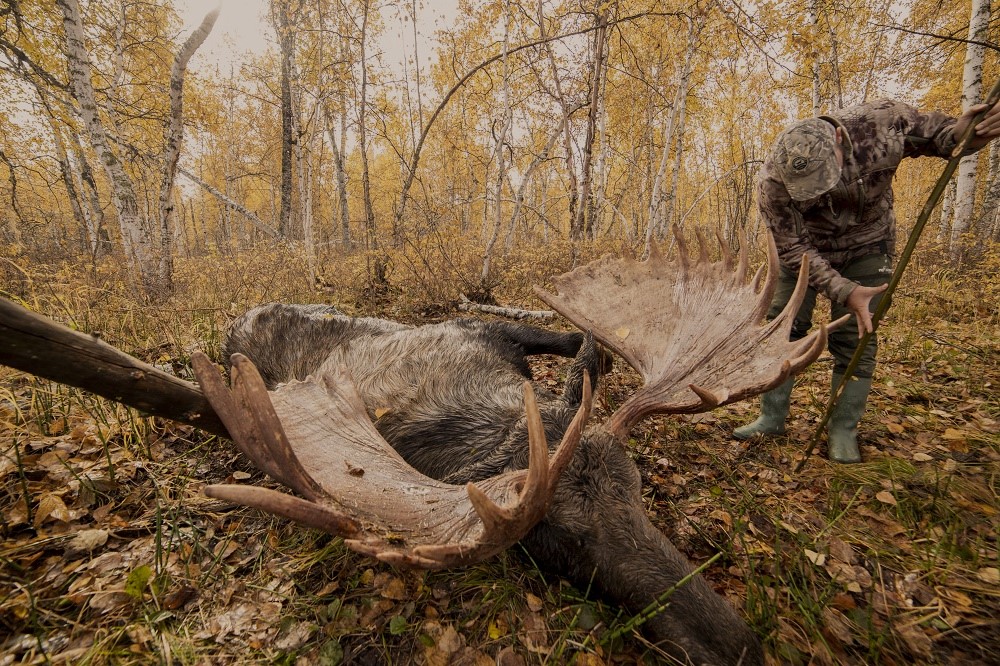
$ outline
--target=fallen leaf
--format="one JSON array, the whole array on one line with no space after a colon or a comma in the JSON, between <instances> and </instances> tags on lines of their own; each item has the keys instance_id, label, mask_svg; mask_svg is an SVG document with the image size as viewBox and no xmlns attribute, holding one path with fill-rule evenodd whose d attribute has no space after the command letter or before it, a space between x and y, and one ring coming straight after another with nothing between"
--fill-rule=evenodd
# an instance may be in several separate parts
<instances>
[{"instance_id":1,"label":"fallen leaf","mask_svg":"<svg viewBox=\"0 0 1000 666\"><path fill-rule=\"evenodd\" d=\"M459 651L462 647L464 641L452 625L446 626L437 642L438 649L447 654L453 654Z\"/></svg>"},{"instance_id":2,"label":"fallen leaf","mask_svg":"<svg viewBox=\"0 0 1000 666\"><path fill-rule=\"evenodd\" d=\"M488 624L488 634L491 640L496 640L508 634L509 632L509 627L506 621L502 617L498 617Z\"/></svg>"},{"instance_id":3,"label":"fallen leaf","mask_svg":"<svg viewBox=\"0 0 1000 666\"><path fill-rule=\"evenodd\" d=\"M818 566L823 566L826 561L826 555L809 549L804 549L804 553L809 560L814 564Z\"/></svg>"},{"instance_id":4,"label":"fallen leaf","mask_svg":"<svg viewBox=\"0 0 1000 666\"><path fill-rule=\"evenodd\" d=\"M127 595L135 600L140 600L153 575L153 571L151 567L147 565L141 565L132 571L127 577L124 590Z\"/></svg>"},{"instance_id":5,"label":"fallen leaf","mask_svg":"<svg viewBox=\"0 0 1000 666\"><path fill-rule=\"evenodd\" d=\"M404 581L400 578L386 573L377 574L374 584L380 595L385 599L398 600L404 600L408 598L408 595Z\"/></svg>"},{"instance_id":6,"label":"fallen leaf","mask_svg":"<svg viewBox=\"0 0 1000 666\"><path fill-rule=\"evenodd\" d=\"M981 568L977 573L977 577L983 582L994 585L1000 585L1000 568L992 567Z\"/></svg>"},{"instance_id":7,"label":"fallen leaf","mask_svg":"<svg viewBox=\"0 0 1000 666\"><path fill-rule=\"evenodd\" d=\"M877 493L875 497L879 501L885 504L893 506L897 506L897 500L890 491L885 491L885 490Z\"/></svg>"},{"instance_id":8,"label":"fallen leaf","mask_svg":"<svg viewBox=\"0 0 1000 666\"><path fill-rule=\"evenodd\" d=\"M615 331L616 336L621 340L625 340L630 334L630 329L626 327L621 327Z\"/></svg>"},{"instance_id":9,"label":"fallen leaf","mask_svg":"<svg viewBox=\"0 0 1000 666\"><path fill-rule=\"evenodd\" d=\"M913 454L912 459L917 462L928 462L934 460L933 456L923 453L918 452L918 453Z\"/></svg>"},{"instance_id":10,"label":"fallen leaf","mask_svg":"<svg viewBox=\"0 0 1000 666\"><path fill-rule=\"evenodd\" d=\"M34 518L34 525L36 529L49 520L56 520L67 523L70 519L69 511L62 499L58 496L47 492L39 501Z\"/></svg>"},{"instance_id":11,"label":"fallen leaf","mask_svg":"<svg viewBox=\"0 0 1000 666\"><path fill-rule=\"evenodd\" d=\"M108 531L101 529L86 529L78 531L71 540L65 545L64 555L68 558L72 558L80 555L89 553L98 548L102 547L108 541Z\"/></svg>"},{"instance_id":12,"label":"fallen leaf","mask_svg":"<svg viewBox=\"0 0 1000 666\"><path fill-rule=\"evenodd\" d=\"M902 434L905 430L904 425L890 422L885 425L891 434L897 435Z\"/></svg>"}]
</instances>

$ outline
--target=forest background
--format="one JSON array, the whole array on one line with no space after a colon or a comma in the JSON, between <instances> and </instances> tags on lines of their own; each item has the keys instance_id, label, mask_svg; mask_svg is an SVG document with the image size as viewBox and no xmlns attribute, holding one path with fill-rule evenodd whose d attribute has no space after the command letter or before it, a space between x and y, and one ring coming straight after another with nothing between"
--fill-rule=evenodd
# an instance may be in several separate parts
<instances>
[{"instance_id":1,"label":"forest background","mask_svg":"<svg viewBox=\"0 0 1000 666\"><path fill-rule=\"evenodd\" d=\"M791 120L886 96L953 115L981 99L998 75L998 24L988 2L795 0L668 2L458 2L450 23L430 23L434 3L313 0L263 3L266 48L234 57L198 57L217 15L185 29L171 1L2 0L0 8L0 284L4 296L180 373L196 345L215 351L227 320L268 300L333 303L349 312L418 322L452 314L462 299L536 309L530 286L606 252L644 256L652 242L672 246L669 230L719 232L734 247L744 236L760 262L765 236L754 206L754 181L771 140ZM156 652L161 659L250 646L263 660L377 651L434 658L515 645L530 659L633 657L642 647L603 643L591 630L614 616L566 624L542 641L502 605L528 585L529 616L548 616L583 603L529 570L510 575L508 560L457 579L389 577L316 536L300 536L258 517L253 538L225 536L185 513L210 511L177 476L205 470L203 440L81 394L10 372L4 383L3 533L6 598L0 605L9 651L25 661L71 652L98 661ZM761 470L737 472L711 441L726 437L728 419L658 424L637 438L645 472L661 491L651 506L690 554L707 553L753 510L702 502L741 475L766 489L781 483L796 510L829 493L826 517L867 498L875 509L895 512L880 544L859 541L857 525L846 525L838 542L892 551L901 581L909 574L899 537L955 536L955 549L920 555L918 601L947 608L932 617L876 613L870 595L903 594L860 559L832 573L816 557L835 562L828 527L809 537L785 514L763 533L764 551L736 551L715 574L748 611L778 659L939 660L986 651L982 637L997 626L997 454L995 389L1000 256L1000 141L963 161L925 233L897 304L886 367L914 381L885 388L878 432L867 444L929 467L912 474L886 456L869 474L852 472L831 490L828 470L806 480L785 481L790 442L756 452ZM248 594L228 574L248 566L285 596L288 577L268 569L276 536L311 584L296 582L299 599L276 606L297 622L236 616ZM120 567L112 578L77 570L29 576L82 527L101 529L128 514L112 532ZM895 177L900 237L909 232L945 162L908 159ZM196 601L161 603L170 579L175 588L230 610L224 629L190 615ZM109 478L86 492L56 483L68 460L82 456ZM735 563L776 553L785 567L764 577ZM885 479L929 474L911 497ZM166 511L176 531L198 530L162 551ZM341 576L316 573L324 555L346 562ZM322 600L323 615L296 614L304 597ZM925 509L949 506L943 524L927 525ZM680 517L694 526L702 517L720 531L675 527ZM469 611L469 589L493 589ZM346 590L372 592L368 601L347 602ZM167 564L179 557L188 568L183 576ZM205 549L212 564L189 569ZM692 439L683 455L667 444ZM156 534L152 547L136 524ZM970 519L952 494L973 507Z\"/></svg>"}]
</instances>

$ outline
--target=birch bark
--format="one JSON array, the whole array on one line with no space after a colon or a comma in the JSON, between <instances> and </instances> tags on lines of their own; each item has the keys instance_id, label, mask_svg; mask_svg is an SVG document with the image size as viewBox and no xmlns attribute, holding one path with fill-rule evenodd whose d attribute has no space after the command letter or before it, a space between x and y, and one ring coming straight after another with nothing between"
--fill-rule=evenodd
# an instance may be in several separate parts
<instances>
[{"instance_id":1,"label":"birch bark","mask_svg":"<svg viewBox=\"0 0 1000 666\"><path fill-rule=\"evenodd\" d=\"M963 112L979 101L982 93L982 78L985 47L981 44L989 38L987 33L990 15L990 0L972 0L972 4L964 69L963 80L962 108ZM955 202L949 242L949 251L953 260L961 259L963 251L962 236L968 231L973 215L975 200L976 174L978 162L978 154L972 154L962 158L959 164L956 185Z\"/></svg>"}]
</instances>

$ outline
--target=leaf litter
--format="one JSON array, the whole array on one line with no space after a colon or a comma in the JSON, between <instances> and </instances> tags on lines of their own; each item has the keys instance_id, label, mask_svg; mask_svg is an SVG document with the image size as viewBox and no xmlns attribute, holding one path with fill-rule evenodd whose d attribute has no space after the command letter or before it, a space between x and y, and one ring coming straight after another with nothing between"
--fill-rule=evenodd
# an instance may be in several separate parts
<instances>
[{"instance_id":1,"label":"leaf litter","mask_svg":"<svg viewBox=\"0 0 1000 666\"><path fill-rule=\"evenodd\" d=\"M604 638L630 617L531 565L517 548L483 564L453 572L411 572L382 567L346 550L338 540L202 496L203 484L224 480L272 485L227 444L179 425L139 417L127 409L8 371L0 404L0 528L0 663L147 663L152 658L180 663L287 662L314 664L408 662L428 664L630 663L657 652L637 634L608 644ZM748 402L693 417L652 419L634 432L630 444L642 472L647 503L654 522L696 563L722 551L725 556L705 573L717 591L743 610L776 663L993 663L1000 652L1000 569L998 556L1000 453L999 354L969 355L960 347L997 350L997 340L951 323L933 335L956 337L956 344L914 344L911 328L889 329L875 389L860 433L865 464L835 467L817 454L798 476L792 472L817 422L828 385L829 358L813 365L796 386L788 435L763 442L737 443L728 434L757 409ZM620 369L600 389L597 411L605 414L635 388L636 377ZM546 357L534 366L538 382L559 384L565 367Z\"/></svg>"}]
</instances>

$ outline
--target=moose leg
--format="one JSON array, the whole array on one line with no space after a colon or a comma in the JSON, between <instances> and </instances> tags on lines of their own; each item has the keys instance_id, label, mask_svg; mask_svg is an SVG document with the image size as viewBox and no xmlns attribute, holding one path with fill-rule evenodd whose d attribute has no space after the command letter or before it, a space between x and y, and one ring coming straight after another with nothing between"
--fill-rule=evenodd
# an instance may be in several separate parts
<instances>
[{"instance_id":1,"label":"moose leg","mask_svg":"<svg viewBox=\"0 0 1000 666\"><path fill-rule=\"evenodd\" d=\"M601 376L612 368L613 358L610 353L595 343L592 335L588 333L568 372L563 395L563 399L567 405L574 407L579 405L583 395L583 387L585 374L590 378L592 386L596 386Z\"/></svg>"},{"instance_id":2,"label":"moose leg","mask_svg":"<svg viewBox=\"0 0 1000 666\"><path fill-rule=\"evenodd\" d=\"M527 325L503 322L491 322L489 325L492 332L505 338L511 342L520 346L526 355L551 354L566 357L572 357L577 354L584 340L583 334L579 332L568 333L551 331Z\"/></svg>"}]
</instances>

